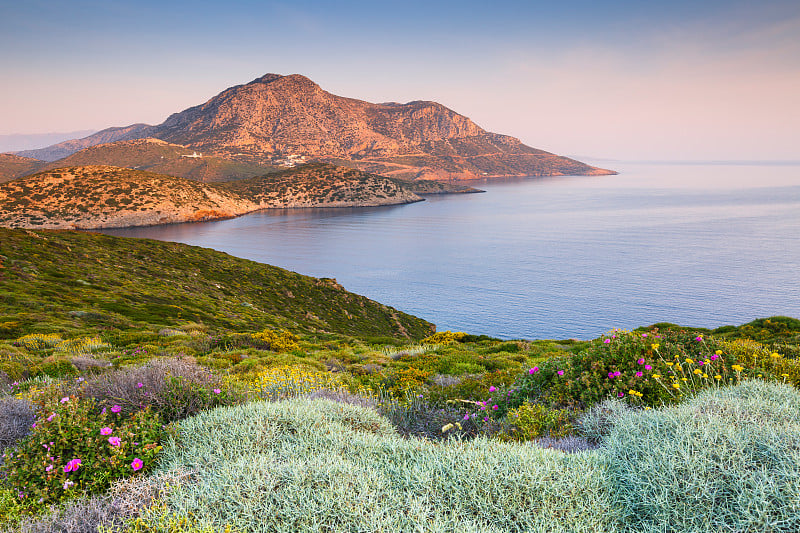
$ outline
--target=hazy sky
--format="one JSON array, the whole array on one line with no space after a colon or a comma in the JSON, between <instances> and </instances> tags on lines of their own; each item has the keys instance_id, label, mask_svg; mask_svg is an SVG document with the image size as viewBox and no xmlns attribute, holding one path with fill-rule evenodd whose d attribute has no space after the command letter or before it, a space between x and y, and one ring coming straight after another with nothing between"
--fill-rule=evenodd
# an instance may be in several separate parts
<instances>
[{"instance_id":1,"label":"hazy sky","mask_svg":"<svg viewBox=\"0 0 800 533\"><path fill-rule=\"evenodd\" d=\"M800 159L800 1L757 1L728 0L507 2L447 1L370 2L264 1L126 1L0 0L0 135L95 129L141 122L160 124L169 114L203 102L229 86L245 83L268 72L305 74L331 93L377 102L435 100L467 116L486 129L519 137L524 143L561 154L624 159Z\"/></svg>"}]
</instances>

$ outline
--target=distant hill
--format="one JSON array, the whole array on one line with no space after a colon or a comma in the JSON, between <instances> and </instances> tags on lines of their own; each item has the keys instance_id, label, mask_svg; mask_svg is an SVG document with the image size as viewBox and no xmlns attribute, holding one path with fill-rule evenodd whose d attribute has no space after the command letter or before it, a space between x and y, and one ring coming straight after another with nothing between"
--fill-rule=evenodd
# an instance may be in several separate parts
<instances>
[{"instance_id":1,"label":"distant hill","mask_svg":"<svg viewBox=\"0 0 800 533\"><path fill-rule=\"evenodd\" d=\"M268 74L247 84L229 88L205 103L172 115L162 124L155 126L139 124L123 129L111 129L72 143L62 143L41 151L29 151L21 154L48 160L53 154L78 149L114 140L153 137L208 153L245 162L268 164L292 156L321 160L340 164L347 162L369 172L409 179L428 178L443 180L473 179L494 176L597 175L614 173L524 145L516 138L485 131L466 117L435 102L423 101L375 104L330 94L304 76Z\"/></svg>"},{"instance_id":2,"label":"distant hill","mask_svg":"<svg viewBox=\"0 0 800 533\"><path fill-rule=\"evenodd\" d=\"M0 152L9 152L35 149L72 139L81 138L93 134L97 130L81 130L77 131L44 133L34 134L12 134L0 135Z\"/></svg>"},{"instance_id":3,"label":"distant hill","mask_svg":"<svg viewBox=\"0 0 800 533\"><path fill-rule=\"evenodd\" d=\"M29 158L3 152L0 156L0 183L1 183L36 172L48 163L35 159Z\"/></svg>"},{"instance_id":4,"label":"distant hill","mask_svg":"<svg viewBox=\"0 0 800 533\"><path fill-rule=\"evenodd\" d=\"M153 127L146 124L136 124L128 126L108 128L83 138L70 140L39 149L18 151L16 155L38 159L43 161L52 162L65 157L83 149L100 144L109 143L121 140L143 138L148 137L147 132Z\"/></svg>"},{"instance_id":5,"label":"distant hill","mask_svg":"<svg viewBox=\"0 0 800 533\"><path fill-rule=\"evenodd\" d=\"M0 185L0 226L30 228L51 228L84 229L137 226L229 218L260 209L280 207L353 207L390 205L421 201L401 180L368 174L357 170L326 164L314 164L256 178L216 184L204 184L196 181L144 171L108 166L83 166L54 169L11 181Z\"/></svg>"},{"instance_id":6,"label":"distant hill","mask_svg":"<svg viewBox=\"0 0 800 533\"><path fill-rule=\"evenodd\" d=\"M279 169L274 166L235 161L217 157L178 145L152 138L139 139L102 144L89 147L47 165L45 169L92 165L106 165L143 170L205 182L225 181L262 175Z\"/></svg>"}]
</instances>

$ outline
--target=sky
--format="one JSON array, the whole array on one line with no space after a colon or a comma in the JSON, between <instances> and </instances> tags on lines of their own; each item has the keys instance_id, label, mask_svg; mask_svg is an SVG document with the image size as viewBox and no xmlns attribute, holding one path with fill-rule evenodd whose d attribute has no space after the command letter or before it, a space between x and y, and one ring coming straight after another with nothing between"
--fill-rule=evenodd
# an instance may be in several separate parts
<instances>
[{"instance_id":1,"label":"sky","mask_svg":"<svg viewBox=\"0 0 800 533\"><path fill-rule=\"evenodd\" d=\"M435 100L468 117L487 130L516 136L528 145L561 154L594 159L645 160L800 160L800 3L796 1L683 0L663 1L409 1L405 2L309 1L126 1L0 0L0 135L45 133L105 128L143 122L156 125L173 113L204 102L230 86L246 83L266 73L303 74L331 93L375 102Z\"/></svg>"}]
</instances>

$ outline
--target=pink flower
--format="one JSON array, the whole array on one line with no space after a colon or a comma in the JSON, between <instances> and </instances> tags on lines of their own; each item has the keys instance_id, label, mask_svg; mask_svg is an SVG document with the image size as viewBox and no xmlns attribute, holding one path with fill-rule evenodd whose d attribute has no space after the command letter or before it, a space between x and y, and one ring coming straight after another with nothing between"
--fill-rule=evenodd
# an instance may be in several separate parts
<instances>
[{"instance_id":1,"label":"pink flower","mask_svg":"<svg viewBox=\"0 0 800 533\"><path fill-rule=\"evenodd\" d=\"M486 406L481 406L480 410L484 411L485 409L486 411Z\"/></svg>"},{"instance_id":2,"label":"pink flower","mask_svg":"<svg viewBox=\"0 0 800 533\"><path fill-rule=\"evenodd\" d=\"M618 395L618 397L622 398L623 396L624 398L624 394L623 392L619 392Z\"/></svg>"},{"instance_id":3,"label":"pink flower","mask_svg":"<svg viewBox=\"0 0 800 533\"><path fill-rule=\"evenodd\" d=\"M647 333L643 333L642 336L643 337L647 337L648 335Z\"/></svg>"},{"instance_id":4,"label":"pink flower","mask_svg":"<svg viewBox=\"0 0 800 533\"><path fill-rule=\"evenodd\" d=\"M497 390L494 386L490 386L489 391L490 392L495 392Z\"/></svg>"},{"instance_id":5,"label":"pink flower","mask_svg":"<svg viewBox=\"0 0 800 533\"><path fill-rule=\"evenodd\" d=\"M115 405L111 407L111 411L114 413L118 413L121 412L122 408L118 405Z\"/></svg>"},{"instance_id":6,"label":"pink flower","mask_svg":"<svg viewBox=\"0 0 800 533\"><path fill-rule=\"evenodd\" d=\"M645 360L642 358L641 358L637 360L637 363L640 365L644 364Z\"/></svg>"},{"instance_id":7,"label":"pink flower","mask_svg":"<svg viewBox=\"0 0 800 533\"><path fill-rule=\"evenodd\" d=\"M708 358L713 361L717 359L719 356L717 354L713 354Z\"/></svg>"},{"instance_id":8,"label":"pink flower","mask_svg":"<svg viewBox=\"0 0 800 533\"><path fill-rule=\"evenodd\" d=\"M529 370L529 374L531 374L531 375L538 371L539 369L538 367L534 367Z\"/></svg>"},{"instance_id":9,"label":"pink flower","mask_svg":"<svg viewBox=\"0 0 800 533\"><path fill-rule=\"evenodd\" d=\"M60 401L61 404L67 403L69 401L69 397L63 397Z\"/></svg>"},{"instance_id":10,"label":"pink flower","mask_svg":"<svg viewBox=\"0 0 800 533\"><path fill-rule=\"evenodd\" d=\"M51 464L46 467L46 472L50 472L54 467L55 466Z\"/></svg>"},{"instance_id":11,"label":"pink flower","mask_svg":"<svg viewBox=\"0 0 800 533\"><path fill-rule=\"evenodd\" d=\"M216 394L220 394L221 392L221 390L217 388L218 389L213 389L213 392Z\"/></svg>"},{"instance_id":12,"label":"pink flower","mask_svg":"<svg viewBox=\"0 0 800 533\"><path fill-rule=\"evenodd\" d=\"M643 376L643 372L639 371L635 373L636 377L641 377Z\"/></svg>"},{"instance_id":13,"label":"pink flower","mask_svg":"<svg viewBox=\"0 0 800 533\"><path fill-rule=\"evenodd\" d=\"M74 485L74 482L73 482L69 480L65 481L63 485L63 489L66 490L70 487Z\"/></svg>"},{"instance_id":14,"label":"pink flower","mask_svg":"<svg viewBox=\"0 0 800 533\"><path fill-rule=\"evenodd\" d=\"M488 422L489 420L489 418L488 417L484 417L483 420L484 422Z\"/></svg>"},{"instance_id":15,"label":"pink flower","mask_svg":"<svg viewBox=\"0 0 800 533\"><path fill-rule=\"evenodd\" d=\"M562 370L558 370L557 373L558 375L562 376L564 375L564 371Z\"/></svg>"},{"instance_id":16,"label":"pink flower","mask_svg":"<svg viewBox=\"0 0 800 533\"><path fill-rule=\"evenodd\" d=\"M704 340L703 339L702 335L700 335L696 337L695 340L696 341L700 342Z\"/></svg>"},{"instance_id":17,"label":"pink flower","mask_svg":"<svg viewBox=\"0 0 800 533\"><path fill-rule=\"evenodd\" d=\"M609 339L605 339L603 342L606 344L610 343L612 341Z\"/></svg>"},{"instance_id":18,"label":"pink flower","mask_svg":"<svg viewBox=\"0 0 800 533\"><path fill-rule=\"evenodd\" d=\"M81 460L78 458L74 458L66 464L63 468L64 473L70 472L72 471L76 471L80 468Z\"/></svg>"},{"instance_id":19,"label":"pink flower","mask_svg":"<svg viewBox=\"0 0 800 533\"><path fill-rule=\"evenodd\" d=\"M645 365L645 369L649 371L650 370L652 370L652 366L650 365Z\"/></svg>"},{"instance_id":20,"label":"pink flower","mask_svg":"<svg viewBox=\"0 0 800 533\"><path fill-rule=\"evenodd\" d=\"M108 438L108 441L110 445L115 446L119 446L121 443L120 437L113 436Z\"/></svg>"},{"instance_id":21,"label":"pink flower","mask_svg":"<svg viewBox=\"0 0 800 533\"><path fill-rule=\"evenodd\" d=\"M137 388L141 388L143 387L143 383L139 382L137 384Z\"/></svg>"},{"instance_id":22,"label":"pink flower","mask_svg":"<svg viewBox=\"0 0 800 533\"><path fill-rule=\"evenodd\" d=\"M613 379L615 377L615 373L613 372L609 372L608 374L608 378L611 379Z\"/></svg>"},{"instance_id":23,"label":"pink flower","mask_svg":"<svg viewBox=\"0 0 800 533\"><path fill-rule=\"evenodd\" d=\"M143 464L142 460L138 458L134 458L134 459L131 464L132 470L136 471L140 470L143 466Z\"/></svg>"},{"instance_id":24,"label":"pink flower","mask_svg":"<svg viewBox=\"0 0 800 533\"><path fill-rule=\"evenodd\" d=\"M114 431L109 427L102 427L100 431L101 435L109 435Z\"/></svg>"},{"instance_id":25,"label":"pink flower","mask_svg":"<svg viewBox=\"0 0 800 533\"><path fill-rule=\"evenodd\" d=\"M46 420L49 422L53 420L53 419L56 415L56 413L52 413L52 414L48 416Z\"/></svg>"},{"instance_id":26,"label":"pink flower","mask_svg":"<svg viewBox=\"0 0 800 533\"><path fill-rule=\"evenodd\" d=\"M492 406L493 411L494 410L498 410L499 406L498 408L498 404L497 406L496 404Z\"/></svg>"},{"instance_id":27,"label":"pink flower","mask_svg":"<svg viewBox=\"0 0 800 533\"><path fill-rule=\"evenodd\" d=\"M463 420L469 420L470 416L469 414L465 414Z\"/></svg>"}]
</instances>

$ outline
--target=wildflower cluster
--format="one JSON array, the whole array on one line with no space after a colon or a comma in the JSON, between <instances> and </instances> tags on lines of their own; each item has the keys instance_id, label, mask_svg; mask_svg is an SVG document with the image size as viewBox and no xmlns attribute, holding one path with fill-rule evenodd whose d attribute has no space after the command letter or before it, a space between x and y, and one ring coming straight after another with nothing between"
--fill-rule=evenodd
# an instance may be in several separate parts
<instances>
[{"instance_id":1,"label":"wildflower cluster","mask_svg":"<svg viewBox=\"0 0 800 533\"><path fill-rule=\"evenodd\" d=\"M113 480L130 476L152 465L159 450L164 429L158 416L147 410L141 411L128 418L119 414L120 409L101 410L93 399L80 399L74 396L66 396L43 404L30 434L4 453L2 471L10 485L18 488L17 496L21 505L33 509L87 492L94 493L107 489Z\"/></svg>"},{"instance_id":2,"label":"wildflower cluster","mask_svg":"<svg viewBox=\"0 0 800 533\"><path fill-rule=\"evenodd\" d=\"M292 398L325 389L341 389L344 385L343 381L337 376L328 372L310 370L302 367L283 365L285 366L274 367L259 373L253 377L249 384L251 392L261 399L274 401Z\"/></svg>"}]
</instances>

